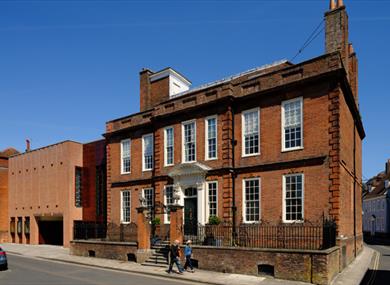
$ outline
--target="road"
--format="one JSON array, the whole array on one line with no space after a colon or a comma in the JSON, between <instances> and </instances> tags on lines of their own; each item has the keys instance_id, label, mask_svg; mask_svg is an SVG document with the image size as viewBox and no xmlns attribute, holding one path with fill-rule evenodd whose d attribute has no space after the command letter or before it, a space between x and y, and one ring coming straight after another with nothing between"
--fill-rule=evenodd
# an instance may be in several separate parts
<instances>
[{"instance_id":1,"label":"road","mask_svg":"<svg viewBox=\"0 0 390 285\"><path fill-rule=\"evenodd\" d=\"M386 285L390 284L390 246L386 245L368 245L379 253L378 257L374 255L374 256L371 268L367 273L361 284L362 285Z\"/></svg>"},{"instance_id":2,"label":"road","mask_svg":"<svg viewBox=\"0 0 390 285\"><path fill-rule=\"evenodd\" d=\"M96 268L86 266L69 264L59 262L28 258L9 254L8 257L9 270L5 271L0 271L0 285L49 285L142 285L163 285L198 284L200 283L186 282L181 280L177 281L173 279L169 279L147 276L143 275Z\"/></svg>"}]
</instances>

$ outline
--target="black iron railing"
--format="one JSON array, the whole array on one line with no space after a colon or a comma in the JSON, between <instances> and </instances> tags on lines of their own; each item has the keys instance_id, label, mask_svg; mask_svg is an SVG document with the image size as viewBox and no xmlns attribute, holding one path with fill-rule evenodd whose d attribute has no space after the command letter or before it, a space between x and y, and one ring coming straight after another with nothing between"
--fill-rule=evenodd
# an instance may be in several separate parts
<instances>
[{"instance_id":1,"label":"black iron railing","mask_svg":"<svg viewBox=\"0 0 390 285\"><path fill-rule=\"evenodd\" d=\"M106 238L107 229L107 225L105 223L101 223L84 221L74 221L74 238L75 240L82 239L102 239Z\"/></svg>"},{"instance_id":2,"label":"black iron railing","mask_svg":"<svg viewBox=\"0 0 390 285\"><path fill-rule=\"evenodd\" d=\"M335 246L336 242L336 224L332 221L324 221L319 224L315 224L307 222L299 223L294 223L268 224L264 223L256 224L242 224L237 226L234 234L233 231L233 226L227 223L223 223L218 225L202 225L198 224L195 226L185 225L185 239L191 239L195 245L204 245L220 247L223 246L236 246L254 248L302 249L312 250L325 249Z\"/></svg>"}]
</instances>

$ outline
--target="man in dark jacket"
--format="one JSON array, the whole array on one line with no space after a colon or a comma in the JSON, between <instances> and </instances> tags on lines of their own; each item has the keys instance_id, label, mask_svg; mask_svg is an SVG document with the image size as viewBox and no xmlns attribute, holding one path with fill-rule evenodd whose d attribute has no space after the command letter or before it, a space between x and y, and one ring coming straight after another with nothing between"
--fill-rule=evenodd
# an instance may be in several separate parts
<instances>
[{"instance_id":1,"label":"man in dark jacket","mask_svg":"<svg viewBox=\"0 0 390 285\"><path fill-rule=\"evenodd\" d=\"M181 265L179 259L180 255L179 251L180 251L179 245L179 241L177 240L176 239L170 247L170 260L169 267L167 272L170 273L172 272L173 264L175 263L179 271L179 274L183 274L184 270Z\"/></svg>"}]
</instances>

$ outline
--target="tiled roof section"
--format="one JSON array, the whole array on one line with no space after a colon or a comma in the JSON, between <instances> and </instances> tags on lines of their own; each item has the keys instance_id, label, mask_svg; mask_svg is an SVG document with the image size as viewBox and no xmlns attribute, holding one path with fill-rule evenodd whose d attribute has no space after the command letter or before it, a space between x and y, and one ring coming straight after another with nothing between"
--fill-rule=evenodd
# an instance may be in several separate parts
<instances>
[{"instance_id":1,"label":"tiled roof section","mask_svg":"<svg viewBox=\"0 0 390 285\"><path fill-rule=\"evenodd\" d=\"M367 190L364 195L363 198L364 200L378 197L384 195L386 191L390 189L389 188L387 189L385 187L385 182L386 180L390 180L390 173L384 174L386 173L381 173L375 178L379 178L380 180L376 183L374 184L377 185L373 187L375 187L370 193L367 188ZM371 185L370 185L367 187L371 187Z\"/></svg>"},{"instance_id":2,"label":"tiled roof section","mask_svg":"<svg viewBox=\"0 0 390 285\"><path fill-rule=\"evenodd\" d=\"M14 148L10 147L11 148L8 148L0 152L0 157L3 158L7 158L14 155L19 154L19 151Z\"/></svg>"}]
</instances>

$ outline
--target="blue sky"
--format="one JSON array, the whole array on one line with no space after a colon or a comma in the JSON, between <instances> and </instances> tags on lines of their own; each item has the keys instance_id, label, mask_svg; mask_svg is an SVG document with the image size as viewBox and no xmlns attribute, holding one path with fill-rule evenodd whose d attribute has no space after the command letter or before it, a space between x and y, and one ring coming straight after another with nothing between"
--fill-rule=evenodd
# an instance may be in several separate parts
<instances>
[{"instance_id":1,"label":"blue sky","mask_svg":"<svg viewBox=\"0 0 390 285\"><path fill-rule=\"evenodd\" d=\"M67 139L86 142L98 139L104 131L106 121L139 111L139 72L144 66L156 70L171 66L184 74L195 86L281 59L291 59L323 18L323 13L328 9L329 1L294 1L253 1L163 1L12 1L0 0L0 151L10 145L24 151L26 138L31 139L32 147L36 148ZM360 108L367 136L364 142L363 155L363 176L368 178L382 170L386 159L390 157L390 132L387 127L390 110L390 92L388 87L390 59L389 53L390 1L345 1L350 19L350 39L358 53L359 63L359 86ZM324 35L320 34L302 54L293 60L294 64L324 53Z\"/></svg>"}]
</instances>

